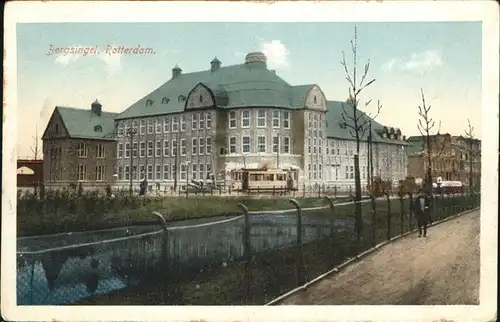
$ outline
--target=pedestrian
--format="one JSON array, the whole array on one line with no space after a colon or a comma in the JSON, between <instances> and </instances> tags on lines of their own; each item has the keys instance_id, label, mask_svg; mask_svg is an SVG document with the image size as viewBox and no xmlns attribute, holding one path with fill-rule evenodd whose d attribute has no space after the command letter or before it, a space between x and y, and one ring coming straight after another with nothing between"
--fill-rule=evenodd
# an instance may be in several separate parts
<instances>
[{"instance_id":1,"label":"pedestrian","mask_svg":"<svg viewBox=\"0 0 500 322\"><path fill-rule=\"evenodd\" d=\"M427 227L429 223L429 212L428 199L425 195L422 190L419 189L417 198L415 198L414 205L413 210L414 208L414 214L416 219L419 232L419 237L422 237L422 231L425 238L427 235Z\"/></svg>"}]
</instances>

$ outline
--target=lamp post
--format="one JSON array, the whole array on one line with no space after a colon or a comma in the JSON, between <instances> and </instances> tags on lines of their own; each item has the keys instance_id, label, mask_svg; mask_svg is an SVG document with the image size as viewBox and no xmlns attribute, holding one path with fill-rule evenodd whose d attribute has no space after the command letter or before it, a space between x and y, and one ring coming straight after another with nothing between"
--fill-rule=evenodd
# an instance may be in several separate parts
<instances>
[{"instance_id":1,"label":"lamp post","mask_svg":"<svg viewBox=\"0 0 500 322\"><path fill-rule=\"evenodd\" d=\"M130 178L129 185L129 192L131 197L133 193L133 139L134 137L137 133L137 129L136 129L132 127L128 129L126 134L129 138L129 144L130 146L129 151L130 155L129 174L129 180Z\"/></svg>"}]
</instances>

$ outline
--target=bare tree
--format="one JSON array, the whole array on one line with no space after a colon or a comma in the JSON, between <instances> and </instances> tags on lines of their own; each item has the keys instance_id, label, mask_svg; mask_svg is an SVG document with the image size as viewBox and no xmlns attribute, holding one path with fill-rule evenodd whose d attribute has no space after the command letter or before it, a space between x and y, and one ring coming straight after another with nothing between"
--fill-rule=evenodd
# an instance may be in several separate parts
<instances>
[{"instance_id":1,"label":"bare tree","mask_svg":"<svg viewBox=\"0 0 500 322\"><path fill-rule=\"evenodd\" d=\"M358 70L357 51L358 47L357 40L357 28L355 25L354 34L354 40L351 40L351 49L353 57L352 70L349 70L345 57L345 53L342 51L342 59L341 63L344 68L346 80L349 82L349 96L346 102L347 108L342 102L342 117L345 127L348 128L351 135L356 140L356 154L354 155L355 185L355 227L358 240L360 239L363 227L361 212L361 187L359 159L360 143L363 139L366 131L368 130L370 121L378 116L382 107L379 100L377 103L377 110L374 116L364 114L358 109L359 103L359 95L364 89L375 82L375 78L367 82L367 77L370 65L370 60L365 64L363 73L358 83ZM364 104L366 108L371 103L371 99Z\"/></svg>"},{"instance_id":2,"label":"bare tree","mask_svg":"<svg viewBox=\"0 0 500 322\"><path fill-rule=\"evenodd\" d=\"M36 125L36 133L34 137L33 135L33 144L30 148L32 154L32 158L35 162L34 166L36 170L36 160L37 161L41 159L40 139L38 135L38 128ZM41 182L37 182L36 180L33 182L34 194L36 196L38 192L38 187Z\"/></svg>"},{"instance_id":3,"label":"bare tree","mask_svg":"<svg viewBox=\"0 0 500 322\"><path fill-rule=\"evenodd\" d=\"M441 122L439 121L435 138L431 140L432 132L437 122L430 116L431 105L426 105L425 96L422 88L421 90L422 105L418 107L418 113L419 117L417 127L421 135L424 142L423 152L424 156L427 160L427 167L425 185L425 189L430 196L432 193L432 165L435 160L440 157L447 143L447 137L445 137L443 141L437 140L440 134Z\"/></svg>"},{"instance_id":4,"label":"bare tree","mask_svg":"<svg viewBox=\"0 0 500 322\"><path fill-rule=\"evenodd\" d=\"M475 140L474 133L474 128L471 124L471 123L469 119L467 120L468 124L468 128L465 132L465 136L467 145L469 162L469 189L471 193L473 189L473 157L474 153L473 146Z\"/></svg>"}]
</instances>

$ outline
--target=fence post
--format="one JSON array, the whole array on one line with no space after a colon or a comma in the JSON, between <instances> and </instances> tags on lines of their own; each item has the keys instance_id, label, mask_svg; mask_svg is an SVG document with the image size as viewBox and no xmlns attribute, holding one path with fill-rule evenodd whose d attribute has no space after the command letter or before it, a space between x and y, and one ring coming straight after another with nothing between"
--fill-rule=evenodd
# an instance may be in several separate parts
<instances>
[{"instance_id":1,"label":"fence post","mask_svg":"<svg viewBox=\"0 0 500 322\"><path fill-rule=\"evenodd\" d=\"M387 207L388 205L387 212L387 239L389 240L391 237L391 210L390 195L388 194L386 194L387 202Z\"/></svg>"},{"instance_id":2,"label":"fence post","mask_svg":"<svg viewBox=\"0 0 500 322\"><path fill-rule=\"evenodd\" d=\"M401 192L399 195L400 205L401 218L400 219L401 223L400 224L401 226L400 229L402 235L404 232L404 204L403 195Z\"/></svg>"},{"instance_id":3,"label":"fence post","mask_svg":"<svg viewBox=\"0 0 500 322\"><path fill-rule=\"evenodd\" d=\"M244 268L245 275L244 280L244 290L245 304L248 304L249 300L250 293L251 273L251 250L250 231L249 212L247 207L243 204L239 202L238 207L244 212L244 232L243 236L244 252L245 263Z\"/></svg>"},{"instance_id":4,"label":"fence post","mask_svg":"<svg viewBox=\"0 0 500 322\"><path fill-rule=\"evenodd\" d=\"M330 235L331 233L331 238L334 239L335 235L335 219L334 204L332 198L328 196L325 196L325 198L328 202L332 212L332 221L331 230Z\"/></svg>"},{"instance_id":5,"label":"fence post","mask_svg":"<svg viewBox=\"0 0 500 322\"><path fill-rule=\"evenodd\" d=\"M297 263L296 261L297 268L296 266L297 276L297 285L299 286L304 284L303 263L303 258L302 235L302 213L300 204L294 199L289 199L289 202L293 204L296 208L297 210L297 218L296 216L297 221L296 222L297 236L296 242L299 248L299 257Z\"/></svg>"},{"instance_id":6,"label":"fence post","mask_svg":"<svg viewBox=\"0 0 500 322\"><path fill-rule=\"evenodd\" d=\"M162 264L159 269L160 269L160 273L164 278L163 282L161 286L163 289L161 294L168 292L171 276L172 271L169 259L169 245L168 228L167 223L163 215L156 211L151 214L159 219L161 225L163 230L162 243ZM162 267L165 272L161 272Z\"/></svg>"}]
</instances>

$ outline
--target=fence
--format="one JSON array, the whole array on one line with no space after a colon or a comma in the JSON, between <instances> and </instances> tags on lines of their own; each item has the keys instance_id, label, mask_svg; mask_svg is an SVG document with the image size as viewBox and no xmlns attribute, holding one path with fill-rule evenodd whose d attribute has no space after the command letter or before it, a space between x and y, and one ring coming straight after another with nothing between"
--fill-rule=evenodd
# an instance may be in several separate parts
<instances>
[{"instance_id":1,"label":"fence","mask_svg":"<svg viewBox=\"0 0 500 322\"><path fill-rule=\"evenodd\" d=\"M61 234L35 239L25 238L18 241L17 296L18 305L65 304L153 281L154 286L162 295L159 302L175 304L263 304L312 279L339 263L365 250L382 241L412 229L411 203L410 198L363 201L362 208L364 225L361 241L353 235L354 221L354 203L335 204L330 198L325 198L325 206L303 209L296 200L290 199L296 209L261 212L249 212L245 205L240 204L241 215L215 222L185 226L168 224L162 215L156 213L161 225L145 227L132 227L81 234ZM431 206L433 219L437 220L479 206L479 195L461 196L437 196ZM204 279L198 276L207 272L216 272ZM192 281L196 282L195 287L188 286Z\"/></svg>"}]
</instances>

